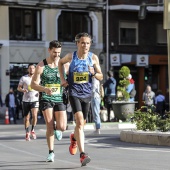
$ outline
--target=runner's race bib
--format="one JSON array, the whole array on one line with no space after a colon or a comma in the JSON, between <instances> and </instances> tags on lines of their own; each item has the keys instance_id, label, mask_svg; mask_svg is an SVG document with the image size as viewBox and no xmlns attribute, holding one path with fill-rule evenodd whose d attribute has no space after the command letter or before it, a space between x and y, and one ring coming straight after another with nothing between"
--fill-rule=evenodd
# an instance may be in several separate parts
<instances>
[{"instance_id":1,"label":"runner's race bib","mask_svg":"<svg viewBox=\"0 0 170 170\"><path fill-rule=\"evenodd\" d=\"M78 73L80 72L74 72L73 79L74 79L74 83L80 84L83 83L88 83L89 81L89 72L84 72Z\"/></svg>"},{"instance_id":2,"label":"runner's race bib","mask_svg":"<svg viewBox=\"0 0 170 170\"><path fill-rule=\"evenodd\" d=\"M52 95L60 94L60 86L61 88L60 84L45 84L46 89L47 88L50 88L52 91Z\"/></svg>"}]
</instances>

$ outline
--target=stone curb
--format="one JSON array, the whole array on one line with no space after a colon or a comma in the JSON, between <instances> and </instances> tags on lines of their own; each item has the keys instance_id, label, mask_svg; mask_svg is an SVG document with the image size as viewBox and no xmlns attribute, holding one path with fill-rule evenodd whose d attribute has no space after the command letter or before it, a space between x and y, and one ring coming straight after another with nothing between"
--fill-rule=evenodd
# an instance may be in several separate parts
<instances>
[{"instance_id":1,"label":"stone curb","mask_svg":"<svg viewBox=\"0 0 170 170\"><path fill-rule=\"evenodd\" d=\"M169 146L170 146L170 132L149 132L134 130L123 130L122 132L121 130L120 136L120 140L126 142L142 144L154 145Z\"/></svg>"}]
</instances>

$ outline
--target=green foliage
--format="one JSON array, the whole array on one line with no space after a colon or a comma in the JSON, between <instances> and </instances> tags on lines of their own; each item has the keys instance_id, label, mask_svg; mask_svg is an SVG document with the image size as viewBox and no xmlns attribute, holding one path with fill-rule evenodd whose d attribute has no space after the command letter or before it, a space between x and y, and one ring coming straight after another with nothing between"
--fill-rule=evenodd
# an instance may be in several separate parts
<instances>
[{"instance_id":1,"label":"green foliage","mask_svg":"<svg viewBox=\"0 0 170 170\"><path fill-rule=\"evenodd\" d=\"M158 128L158 130L162 132L166 132L170 130L170 112L166 112L165 117L165 119L161 119L157 124Z\"/></svg>"},{"instance_id":2,"label":"green foliage","mask_svg":"<svg viewBox=\"0 0 170 170\"><path fill-rule=\"evenodd\" d=\"M120 79L124 79L124 78L128 77L129 73L130 75L130 69L126 66L125 66L121 67L121 69L119 71L119 77Z\"/></svg>"},{"instance_id":3,"label":"green foliage","mask_svg":"<svg viewBox=\"0 0 170 170\"><path fill-rule=\"evenodd\" d=\"M161 118L158 113L155 112L155 106L153 105L149 107L146 106L142 106L141 109L134 111L134 116L131 121L136 124L137 130L149 131L153 131L158 130L164 132L169 131L170 129L170 114L166 115L166 119L161 119Z\"/></svg>"},{"instance_id":4,"label":"green foliage","mask_svg":"<svg viewBox=\"0 0 170 170\"><path fill-rule=\"evenodd\" d=\"M117 100L120 100L118 101L123 100L128 101L130 97L129 94L128 92L127 94L126 88L129 84L130 83L129 80L127 80L128 75L130 74L130 70L127 66L123 66L119 71L119 83L117 87L117 91L120 92L121 92L121 96L118 95Z\"/></svg>"}]
</instances>

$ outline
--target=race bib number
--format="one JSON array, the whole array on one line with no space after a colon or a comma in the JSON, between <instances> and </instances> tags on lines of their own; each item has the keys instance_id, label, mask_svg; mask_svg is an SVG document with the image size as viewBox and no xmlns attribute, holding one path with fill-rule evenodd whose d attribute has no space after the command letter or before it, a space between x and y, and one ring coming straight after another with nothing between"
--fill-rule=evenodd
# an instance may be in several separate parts
<instances>
[{"instance_id":1,"label":"race bib number","mask_svg":"<svg viewBox=\"0 0 170 170\"><path fill-rule=\"evenodd\" d=\"M52 91L52 95L60 94L60 86L61 88L60 84L45 84L45 87L50 88Z\"/></svg>"},{"instance_id":2,"label":"race bib number","mask_svg":"<svg viewBox=\"0 0 170 170\"><path fill-rule=\"evenodd\" d=\"M89 72L81 72L83 73L74 72L73 79L74 77L74 83L78 83L79 84L84 83L88 83L89 81Z\"/></svg>"},{"instance_id":3,"label":"race bib number","mask_svg":"<svg viewBox=\"0 0 170 170\"><path fill-rule=\"evenodd\" d=\"M28 91L35 91L30 87L32 86L28 85Z\"/></svg>"}]
</instances>

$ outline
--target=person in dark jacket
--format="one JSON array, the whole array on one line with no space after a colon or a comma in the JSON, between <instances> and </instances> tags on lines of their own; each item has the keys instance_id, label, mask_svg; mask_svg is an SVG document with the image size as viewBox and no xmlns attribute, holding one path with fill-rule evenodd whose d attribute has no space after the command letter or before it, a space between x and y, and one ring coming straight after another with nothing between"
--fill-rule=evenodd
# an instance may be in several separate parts
<instances>
[{"instance_id":1,"label":"person in dark jacket","mask_svg":"<svg viewBox=\"0 0 170 170\"><path fill-rule=\"evenodd\" d=\"M13 88L10 88L9 93L6 95L5 102L7 109L8 107L9 119L10 124L13 119L14 124L16 124L16 113L17 99L16 95L14 93Z\"/></svg>"},{"instance_id":2,"label":"person in dark jacket","mask_svg":"<svg viewBox=\"0 0 170 170\"><path fill-rule=\"evenodd\" d=\"M3 104L1 94L0 95L0 106L3 107Z\"/></svg>"},{"instance_id":3,"label":"person in dark jacket","mask_svg":"<svg viewBox=\"0 0 170 170\"><path fill-rule=\"evenodd\" d=\"M105 105L107 109L108 117L108 122L110 122L110 113L112 106L112 101L115 101L116 97L116 80L113 76L113 72L112 71L108 71L107 74L109 78L107 79L103 86L104 88L104 97Z\"/></svg>"},{"instance_id":4,"label":"person in dark jacket","mask_svg":"<svg viewBox=\"0 0 170 170\"><path fill-rule=\"evenodd\" d=\"M155 101L156 108L156 112L160 114L159 115L162 117L160 118L164 118L165 110L165 96L163 95L161 90L158 90L156 94Z\"/></svg>"}]
</instances>

